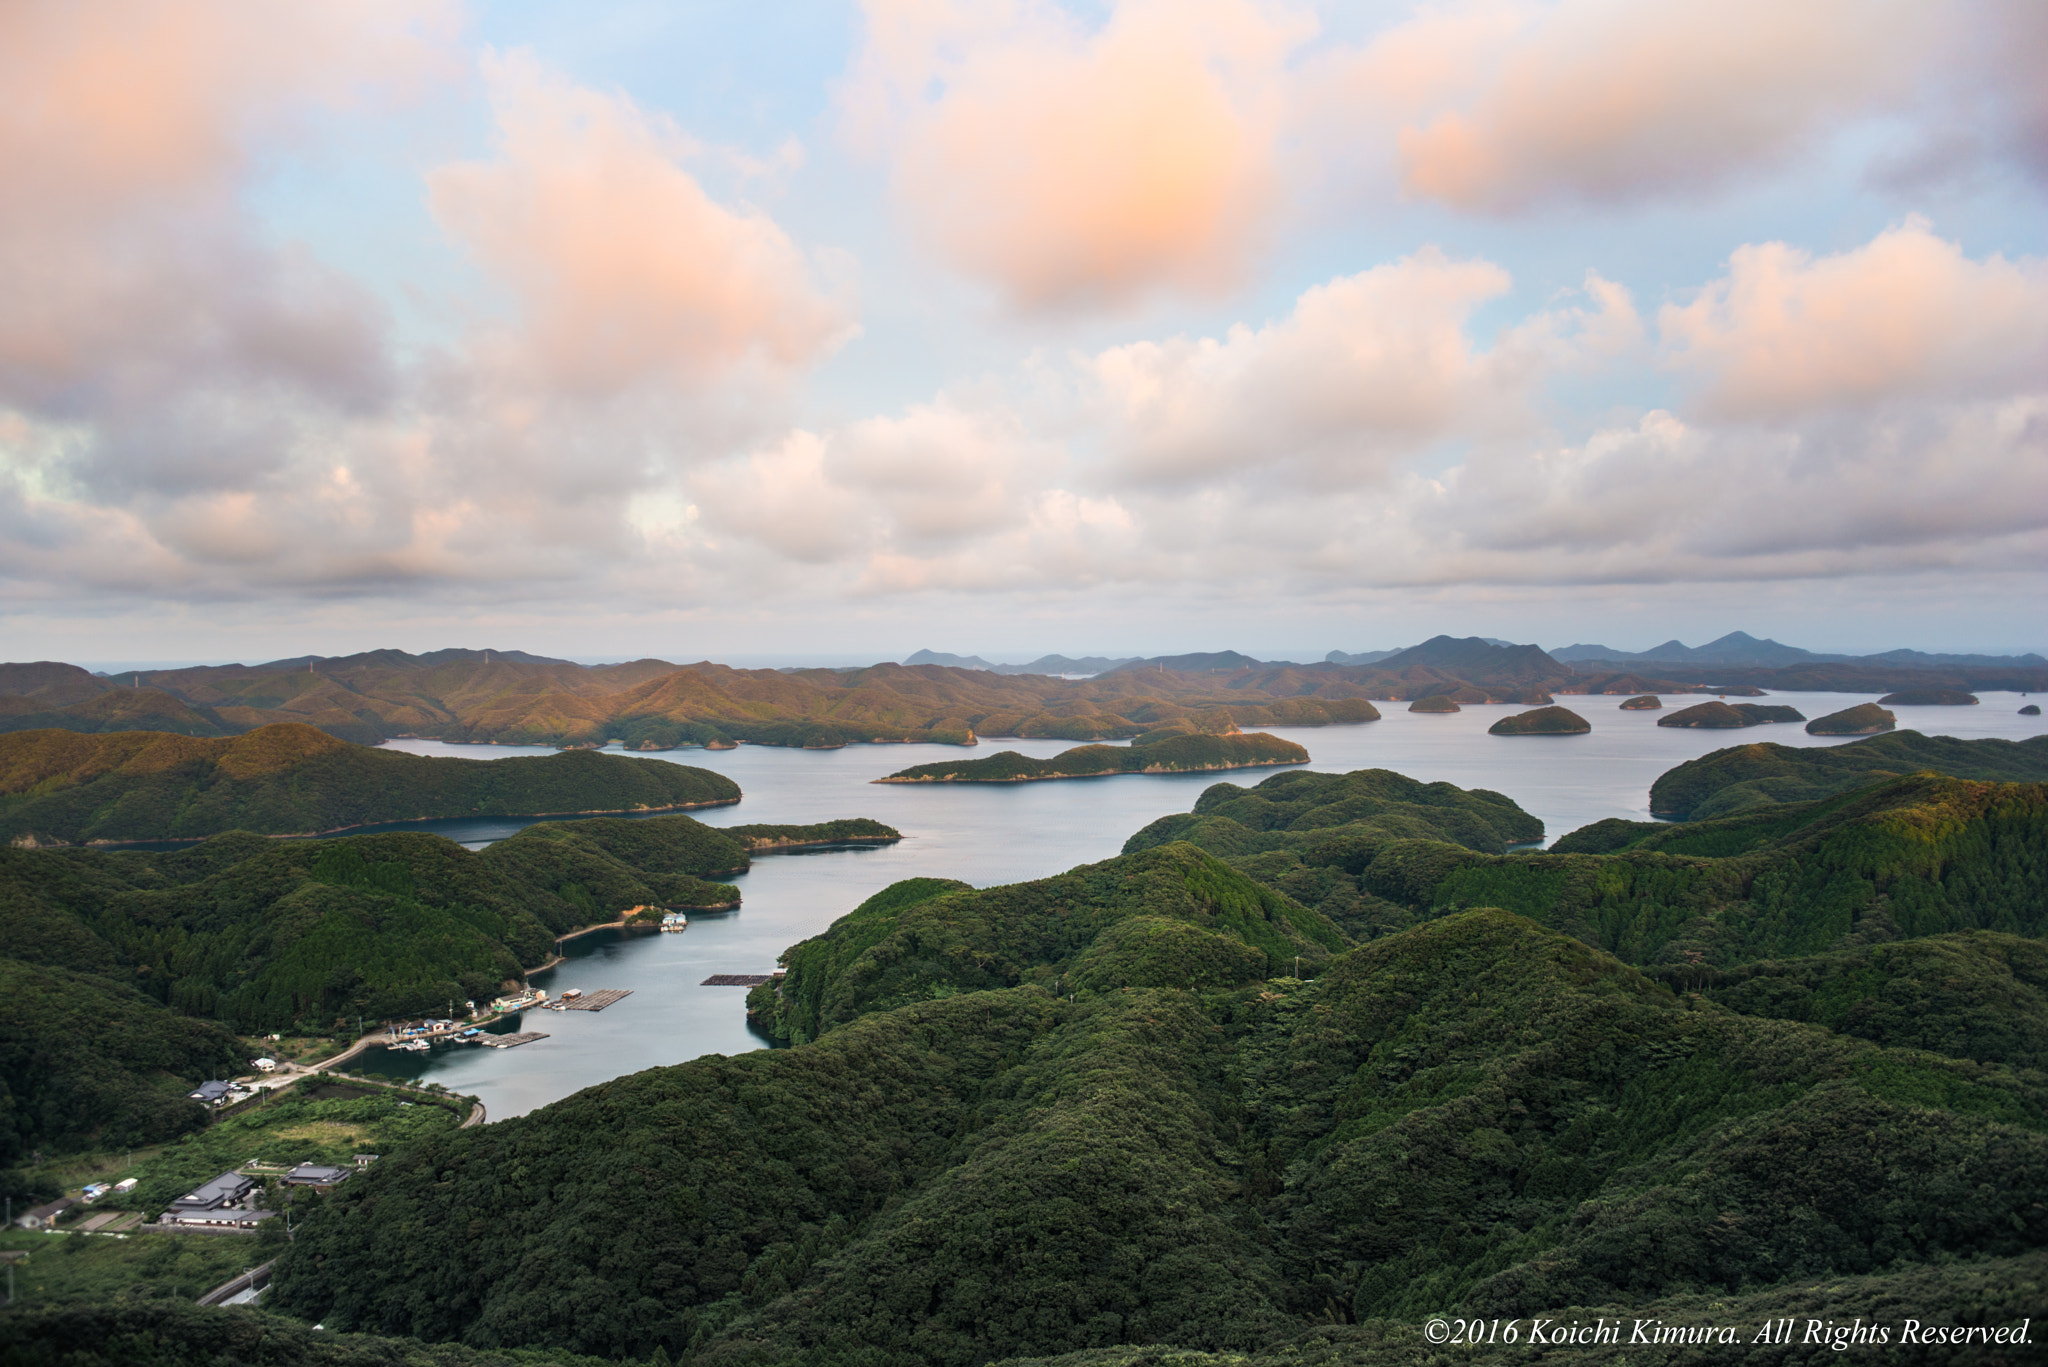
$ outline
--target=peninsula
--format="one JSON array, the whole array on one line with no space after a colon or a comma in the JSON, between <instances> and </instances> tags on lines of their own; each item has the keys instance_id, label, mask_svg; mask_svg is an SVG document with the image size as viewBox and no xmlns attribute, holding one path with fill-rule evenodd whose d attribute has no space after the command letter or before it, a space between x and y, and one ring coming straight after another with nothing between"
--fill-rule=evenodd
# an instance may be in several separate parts
<instances>
[{"instance_id":1,"label":"peninsula","mask_svg":"<svg viewBox=\"0 0 2048 1367\"><path fill-rule=\"evenodd\" d=\"M91 734L49 729L0 735L0 839L27 846L202 839L236 829L271 836L325 834L367 825L439 818L674 811L738 803L742 792L731 779L705 769L588 751L495 760L429 757L353 744L303 724L279 722L231 738L205 739L142 730Z\"/></svg>"}]
</instances>

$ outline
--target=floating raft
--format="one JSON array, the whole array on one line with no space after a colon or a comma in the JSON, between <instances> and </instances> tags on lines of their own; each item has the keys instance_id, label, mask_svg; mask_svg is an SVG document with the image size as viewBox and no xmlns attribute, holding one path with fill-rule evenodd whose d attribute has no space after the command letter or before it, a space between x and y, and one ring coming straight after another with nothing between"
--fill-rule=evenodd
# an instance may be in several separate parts
<instances>
[{"instance_id":1,"label":"floating raft","mask_svg":"<svg viewBox=\"0 0 2048 1367\"><path fill-rule=\"evenodd\" d=\"M566 999L560 1002L561 1010L600 1011L631 994L632 989L601 989L591 991L573 999Z\"/></svg>"},{"instance_id":2,"label":"floating raft","mask_svg":"<svg viewBox=\"0 0 2048 1367\"><path fill-rule=\"evenodd\" d=\"M777 975L771 974L715 974L702 981L701 986L738 986L750 988L767 982Z\"/></svg>"},{"instance_id":3,"label":"floating raft","mask_svg":"<svg viewBox=\"0 0 2048 1367\"><path fill-rule=\"evenodd\" d=\"M509 1048L550 1037L544 1032L520 1032L503 1035L482 1037L478 1042L487 1046L497 1048Z\"/></svg>"}]
</instances>

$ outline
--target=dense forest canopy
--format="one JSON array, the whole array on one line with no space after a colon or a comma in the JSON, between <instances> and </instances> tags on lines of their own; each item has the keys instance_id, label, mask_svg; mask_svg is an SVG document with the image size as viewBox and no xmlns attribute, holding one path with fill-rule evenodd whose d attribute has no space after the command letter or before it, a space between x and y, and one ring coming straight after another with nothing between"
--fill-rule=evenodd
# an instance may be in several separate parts
<instances>
[{"instance_id":1,"label":"dense forest canopy","mask_svg":"<svg viewBox=\"0 0 2048 1367\"><path fill-rule=\"evenodd\" d=\"M698 1362L968 1364L1140 1342L1239 1352L1313 1323L1460 1311L1494 1315L1911 1267L1957 1254L2019 1256L2048 1240L2048 1092L2040 1075L1849 1039L1816 1025L1751 1017L1673 993L1599 950L1504 911L1455 913L1326 960L1314 981L1281 977L1236 988L1026 985L943 995L854 1016L802 1047L660 1068L600 1085L526 1117L426 1140L328 1202L279 1264L278 1307L336 1328L606 1354L692 1354ZM1120 892L1098 869L1099 890L1069 907L1107 910ZM899 915L968 897L939 889ZM1186 860L1170 848L1131 860Z\"/></svg>"}]
</instances>

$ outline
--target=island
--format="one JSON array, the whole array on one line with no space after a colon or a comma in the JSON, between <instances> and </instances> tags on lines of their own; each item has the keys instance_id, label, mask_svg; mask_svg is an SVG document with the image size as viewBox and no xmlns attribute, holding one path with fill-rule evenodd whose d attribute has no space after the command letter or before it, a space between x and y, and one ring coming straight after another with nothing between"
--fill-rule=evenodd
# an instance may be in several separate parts
<instances>
[{"instance_id":1,"label":"island","mask_svg":"<svg viewBox=\"0 0 2048 1367\"><path fill-rule=\"evenodd\" d=\"M1924 688L1903 690L1886 695L1878 700L1880 705L1891 706L1961 706L1978 705L1980 700L1973 694L1954 689Z\"/></svg>"},{"instance_id":2,"label":"island","mask_svg":"<svg viewBox=\"0 0 2048 1367\"><path fill-rule=\"evenodd\" d=\"M1447 695L1437 694L1416 700L1410 704L1408 710L1413 713L1434 714L1446 714L1457 713L1462 710L1460 704Z\"/></svg>"},{"instance_id":3,"label":"island","mask_svg":"<svg viewBox=\"0 0 2048 1367\"><path fill-rule=\"evenodd\" d=\"M2019 709L2018 715L2027 716L2038 716L2042 714L2039 704L2028 704Z\"/></svg>"},{"instance_id":4,"label":"island","mask_svg":"<svg viewBox=\"0 0 2048 1367\"><path fill-rule=\"evenodd\" d=\"M1164 773L1235 769L1309 763L1310 756L1302 746L1264 733L1197 734L1175 733L1150 742L1143 736L1126 748L1101 744L1075 747L1047 759L1034 759L1009 750L981 759L940 762L915 766L872 781L878 783L920 783L939 782L1004 783L1091 777L1133 773Z\"/></svg>"},{"instance_id":5,"label":"island","mask_svg":"<svg viewBox=\"0 0 2048 1367\"><path fill-rule=\"evenodd\" d=\"M1735 729L1764 724L1802 722L1805 717L1793 707L1750 704L1729 704L1716 700L1687 707L1658 720L1659 727L1715 729Z\"/></svg>"},{"instance_id":6,"label":"island","mask_svg":"<svg viewBox=\"0 0 2048 1367\"><path fill-rule=\"evenodd\" d=\"M1896 725L1895 714L1875 703L1863 703L1814 720L1805 727L1807 733L1817 735L1869 735L1892 731Z\"/></svg>"},{"instance_id":7,"label":"island","mask_svg":"<svg viewBox=\"0 0 2048 1367\"><path fill-rule=\"evenodd\" d=\"M1620 705L1620 710L1661 710L1663 706L1659 697L1650 693L1629 698Z\"/></svg>"},{"instance_id":8,"label":"island","mask_svg":"<svg viewBox=\"0 0 2048 1367\"><path fill-rule=\"evenodd\" d=\"M1590 733L1592 728L1587 721L1567 708L1552 705L1503 718L1488 728L1488 734L1506 736L1533 735L1577 735Z\"/></svg>"}]
</instances>

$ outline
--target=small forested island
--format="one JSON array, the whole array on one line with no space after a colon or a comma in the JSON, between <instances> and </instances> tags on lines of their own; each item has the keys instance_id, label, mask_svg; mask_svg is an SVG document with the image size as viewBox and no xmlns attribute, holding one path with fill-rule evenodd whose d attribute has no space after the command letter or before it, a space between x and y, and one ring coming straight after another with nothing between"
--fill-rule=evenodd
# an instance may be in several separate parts
<instances>
[{"instance_id":1,"label":"small forested island","mask_svg":"<svg viewBox=\"0 0 2048 1367\"><path fill-rule=\"evenodd\" d=\"M1619 710L1661 710L1663 706L1659 697L1653 694L1645 694L1629 698L1619 705Z\"/></svg>"},{"instance_id":2,"label":"small forested island","mask_svg":"<svg viewBox=\"0 0 2048 1367\"><path fill-rule=\"evenodd\" d=\"M1547 706L1500 719L1489 727L1489 734L1504 736L1537 735L1575 735L1588 734L1592 729L1589 722L1579 715L1561 706Z\"/></svg>"},{"instance_id":3,"label":"small forested island","mask_svg":"<svg viewBox=\"0 0 2048 1367\"><path fill-rule=\"evenodd\" d=\"M1435 714L1446 714L1457 713L1462 710L1460 703L1448 695L1438 694L1418 699L1411 703L1408 709L1412 713Z\"/></svg>"},{"instance_id":4,"label":"small forested island","mask_svg":"<svg viewBox=\"0 0 2048 1367\"><path fill-rule=\"evenodd\" d=\"M2038 704L2028 704L2021 707L2018 712L2018 715L2027 716L2038 716L2042 714L2042 710Z\"/></svg>"},{"instance_id":5,"label":"small forested island","mask_svg":"<svg viewBox=\"0 0 2048 1367\"><path fill-rule=\"evenodd\" d=\"M1816 719L1805 726L1806 733L1818 735L1870 735L1892 731L1896 725L1896 715L1875 703L1863 703Z\"/></svg>"},{"instance_id":6,"label":"small forested island","mask_svg":"<svg viewBox=\"0 0 2048 1367\"><path fill-rule=\"evenodd\" d=\"M1920 688L1894 692L1880 698L1877 703L1884 706L1967 706L1980 704L1979 698L1970 693L1954 689Z\"/></svg>"},{"instance_id":7,"label":"small forested island","mask_svg":"<svg viewBox=\"0 0 2048 1367\"><path fill-rule=\"evenodd\" d=\"M1805 721L1803 714L1789 706L1746 704L1729 704L1716 700L1696 704L1658 719L1656 724L1661 727L1719 729L1735 729L1764 724L1788 723Z\"/></svg>"},{"instance_id":8,"label":"small forested island","mask_svg":"<svg viewBox=\"0 0 2048 1367\"><path fill-rule=\"evenodd\" d=\"M495 760L427 757L355 744L300 723L277 723L229 738L205 739L144 730L88 734L54 729L0 734L0 839L26 846L200 839L235 830L265 835L320 834L371 824L449 817L683 810L736 803L742 794L731 778L700 768L584 750Z\"/></svg>"},{"instance_id":9,"label":"small forested island","mask_svg":"<svg viewBox=\"0 0 2048 1367\"><path fill-rule=\"evenodd\" d=\"M946 761L914 766L879 779L875 783L921 783L932 782L1003 783L1091 777L1133 773L1160 773L1234 769L1308 763L1311 756L1301 745L1264 733L1213 734L1166 731L1141 736L1126 747L1103 745L1078 746L1046 759L1035 759L1010 750L977 760Z\"/></svg>"}]
</instances>

